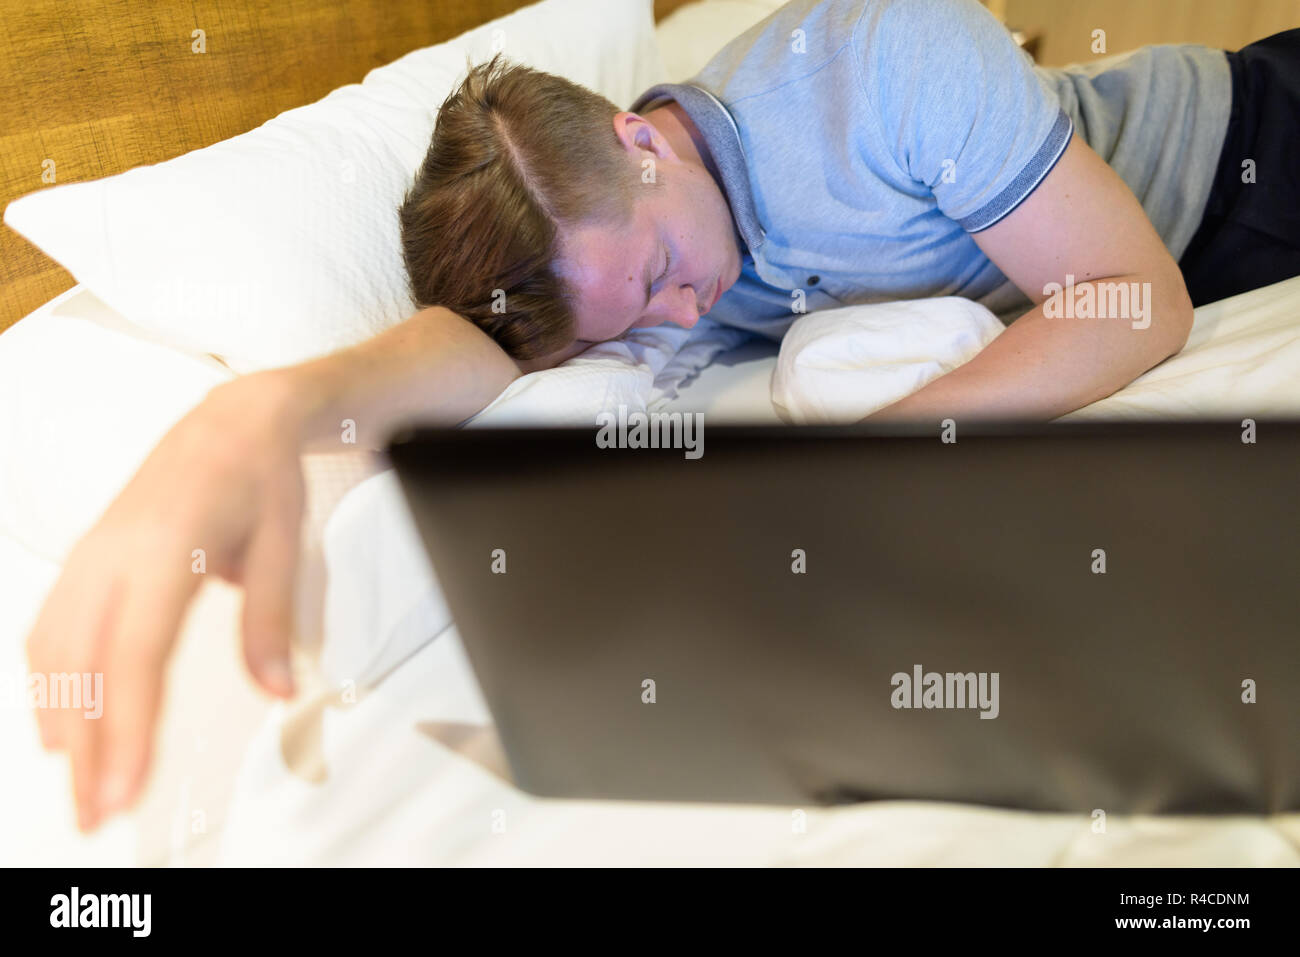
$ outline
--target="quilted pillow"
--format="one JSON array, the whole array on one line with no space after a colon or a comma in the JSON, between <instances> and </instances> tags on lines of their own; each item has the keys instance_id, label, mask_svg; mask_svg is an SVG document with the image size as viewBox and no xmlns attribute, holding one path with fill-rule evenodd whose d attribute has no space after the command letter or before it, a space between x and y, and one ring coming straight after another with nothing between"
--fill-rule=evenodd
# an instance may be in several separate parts
<instances>
[{"instance_id":1,"label":"quilted pillow","mask_svg":"<svg viewBox=\"0 0 1300 957\"><path fill-rule=\"evenodd\" d=\"M429 145L438 107L464 76L467 58L478 64L499 51L512 60L574 80L622 106L665 76L654 29L651 0L543 0L437 46L416 50L309 105L288 111L249 132L155 165L88 182L54 186L18 199L6 208L4 221L55 259L114 310L183 349L221 356L232 369L241 372L303 361L359 342L413 314L402 261L397 210Z\"/></svg>"}]
</instances>

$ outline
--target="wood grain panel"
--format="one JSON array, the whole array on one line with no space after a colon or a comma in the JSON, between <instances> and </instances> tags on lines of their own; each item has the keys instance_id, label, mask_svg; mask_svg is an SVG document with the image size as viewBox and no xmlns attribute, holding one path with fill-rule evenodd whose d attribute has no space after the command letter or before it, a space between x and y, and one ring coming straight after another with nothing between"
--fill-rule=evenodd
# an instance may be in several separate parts
<instances>
[{"instance_id":1,"label":"wood grain panel","mask_svg":"<svg viewBox=\"0 0 1300 957\"><path fill-rule=\"evenodd\" d=\"M1009 26L1018 29L1030 29L1042 32L1037 61L1046 66L1060 66L1099 58L1091 49L1094 29L1104 30L1108 55L1156 43L1197 43L1232 50L1282 30L1300 27L1300 0L1083 0L1074 3L1061 0L999 0L998 6Z\"/></svg>"},{"instance_id":2,"label":"wood grain panel","mask_svg":"<svg viewBox=\"0 0 1300 957\"><path fill-rule=\"evenodd\" d=\"M0 0L0 169L0 208L17 197L50 185L42 179L44 164L51 159L57 183L84 181L167 159L250 130L285 110L311 102L414 49L443 41L525 4L519 0L73 0L52 3ZM0 230L0 330L74 284L72 276L6 226ZM192 52L194 30L204 30L206 52Z\"/></svg>"}]
</instances>

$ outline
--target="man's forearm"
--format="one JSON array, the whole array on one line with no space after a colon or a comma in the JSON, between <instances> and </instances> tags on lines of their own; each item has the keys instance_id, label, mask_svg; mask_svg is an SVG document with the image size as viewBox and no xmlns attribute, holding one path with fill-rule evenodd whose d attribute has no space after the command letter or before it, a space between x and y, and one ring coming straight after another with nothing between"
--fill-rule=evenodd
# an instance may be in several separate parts
<instances>
[{"instance_id":1,"label":"man's forearm","mask_svg":"<svg viewBox=\"0 0 1300 957\"><path fill-rule=\"evenodd\" d=\"M1191 305L1180 282L1151 282L1150 325L1137 329L1129 318L1086 318L1048 317L1042 304L1018 319L970 361L931 382L918 391L866 417L865 421L937 421L944 418L1049 420L1108 396L1183 347L1191 322ZM1076 285L1075 290L1101 282L1147 282L1147 276L1119 276Z\"/></svg>"},{"instance_id":2,"label":"man's forearm","mask_svg":"<svg viewBox=\"0 0 1300 957\"><path fill-rule=\"evenodd\" d=\"M443 308L426 309L367 341L319 359L244 377L249 394L264 396L267 403L291 418L300 431L305 450L338 450L344 419L355 423L355 447L379 448L395 429L413 422L454 426L482 410L522 373L518 365L487 335L469 322Z\"/></svg>"}]
</instances>

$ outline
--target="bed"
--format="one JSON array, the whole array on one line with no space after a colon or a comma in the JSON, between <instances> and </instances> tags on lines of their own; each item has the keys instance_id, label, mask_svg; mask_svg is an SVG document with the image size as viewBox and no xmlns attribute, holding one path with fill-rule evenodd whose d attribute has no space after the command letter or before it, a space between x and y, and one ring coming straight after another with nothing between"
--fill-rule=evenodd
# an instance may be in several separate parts
<instances>
[{"instance_id":1,"label":"bed","mask_svg":"<svg viewBox=\"0 0 1300 957\"><path fill-rule=\"evenodd\" d=\"M271 703L244 675L237 639L238 593L214 581L205 585L188 616L172 663L153 776L138 806L87 838L75 831L66 759L41 752L30 712L12 705L0 711L0 750L11 785L0 799L0 863L47 865L814 865L1300 866L1300 813L1260 817L1110 817L1100 829L1091 817L922 802L880 802L830 810L546 800L515 789L454 624L426 612L406 634L356 662L328 646L303 646L297 668L301 691L292 703ZM67 548L171 421L233 370L209 354L176 351L79 284L44 301L0 337L0 398L13 410L0 441L11 452L4 469L29 479L0 508L0 676L23 673L22 641ZM1300 282L1299 278L1200 308L1187 349L1120 392L1072 417L1177 417L1209 414L1300 415ZM780 358L777 344L705 323L688 335L652 340L628 359L652 379L640 395L649 409L705 412L709 422L784 422L771 388ZM363 453L308 457L307 565L320 590L365 492L383 487L383 463ZM764 0L703 0L660 18L657 30L669 79L688 77L713 49L774 6ZM321 596L304 614L325 614ZM161 392L173 405L158 409Z\"/></svg>"}]
</instances>

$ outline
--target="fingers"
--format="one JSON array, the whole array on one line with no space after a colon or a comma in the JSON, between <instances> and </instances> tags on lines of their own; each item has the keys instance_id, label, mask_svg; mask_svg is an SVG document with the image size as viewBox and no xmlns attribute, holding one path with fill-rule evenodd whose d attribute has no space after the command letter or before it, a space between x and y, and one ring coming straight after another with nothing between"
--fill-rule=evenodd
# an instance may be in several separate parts
<instances>
[{"instance_id":1,"label":"fingers","mask_svg":"<svg viewBox=\"0 0 1300 957\"><path fill-rule=\"evenodd\" d=\"M68 751L79 828L90 832L111 812L130 805L143 782L153 744L152 733L160 703L166 661L185 608L198 583L187 553L178 552L174 560L154 565L139 555L156 556L159 551L146 549L132 558L108 560L96 539L91 539L73 555L50 593L27 643L29 667L44 692L44 701L37 701L36 716L43 744L49 749Z\"/></svg>"},{"instance_id":2,"label":"fingers","mask_svg":"<svg viewBox=\"0 0 1300 957\"><path fill-rule=\"evenodd\" d=\"M302 495L300 481L282 490L277 501L270 503L254 533L245 556L242 579L245 590L243 613L244 650L246 663L257 682L271 694L288 697L294 693L290 659L290 649L294 626L294 601L302 507Z\"/></svg>"},{"instance_id":3,"label":"fingers","mask_svg":"<svg viewBox=\"0 0 1300 957\"><path fill-rule=\"evenodd\" d=\"M121 601L121 583L113 578L100 601L91 608L91 618L80 620L71 619L69 635L74 641L64 643L60 649L64 661L76 667L71 676L81 684L81 698L73 708L70 701L60 701L51 712L58 726L57 738L69 755L78 826L85 833L96 827L99 816L96 778L102 767L100 725L103 714L104 651L111 647L112 637L116 633ZM74 640L79 637L87 642L78 646ZM79 577L74 575L68 581L75 582Z\"/></svg>"},{"instance_id":4,"label":"fingers","mask_svg":"<svg viewBox=\"0 0 1300 957\"><path fill-rule=\"evenodd\" d=\"M26 642L26 653L31 682L37 691L32 702L42 744L48 750L60 750L68 747L70 730L80 721L80 713L65 700L73 692L73 680L81 682L76 689L78 701L84 686L83 676L93 673L95 649L104 641L115 614L116 576L113 572L96 574L86 571L90 563L84 546L70 554L65 568L48 593Z\"/></svg>"},{"instance_id":5,"label":"fingers","mask_svg":"<svg viewBox=\"0 0 1300 957\"><path fill-rule=\"evenodd\" d=\"M152 755L155 729L162 700L167 661L189 601L198 586L199 577L190 571L188 553L178 551L171 562L159 567L157 576L133 578L123 596L112 639L104 646L102 704L100 717L83 721L90 744L84 771L89 780L86 790L92 828L113 812L131 805L143 784ZM84 772L73 752L74 779ZM81 806L83 791L78 787L78 801Z\"/></svg>"},{"instance_id":6,"label":"fingers","mask_svg":"<svg viewBox=\"0 0 1300 957\"><path fill-rule=\"evenodd\" d=\"M78 824L83 832L93 828L95 750L98 724L90 718L98 708L99 696L95 694L96 687L102 688L102 667L95 655L114 626L117 612L115 580L103 575L85 581L85 590L78 593L81 566L74 560L52 589L27 644L31 680L41 692L33 703L43 745L49 750L67 750L71 759L73 792Z\"/></svg>"},{"instance_id":7,"label":"fingers","mask_svg":"<svg viewBox=\"0 0 1300 957\"><path fill-rule=\"evenodd\" d=\"M48 699L48 685L52 663L63 660L59 654L59 637L69 633L64 621L68 616L64 603L60 599L60 578L47 596L38 618L26 642L26 654L30 676L29 681L44 682ZM42 745L48 751L61 750L66 744L60 713L49 707L49 701L37 698L32 703ZM85 604L79 606L82 610L98 612L94 600L89 598Z\"/></svg>"}]
</instances>

